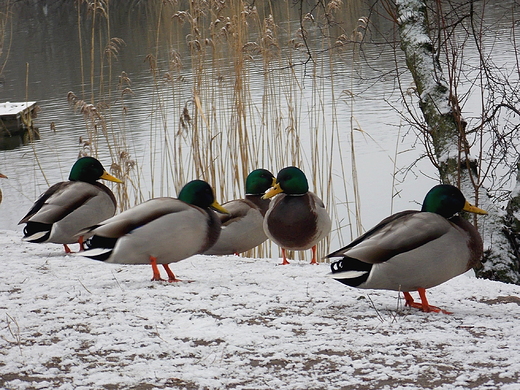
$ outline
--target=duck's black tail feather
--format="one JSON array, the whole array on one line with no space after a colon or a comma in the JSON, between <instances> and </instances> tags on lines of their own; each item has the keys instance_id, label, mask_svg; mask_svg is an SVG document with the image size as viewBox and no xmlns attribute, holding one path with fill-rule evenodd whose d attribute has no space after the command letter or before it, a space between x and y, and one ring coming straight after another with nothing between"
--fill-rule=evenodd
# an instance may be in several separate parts
<instances>
[{"instance_id":1,"label":"duck's black tail feather","mask_svg":"<svg viewBox=\"0 0 520 390\"><path fill-rule=\"evenodd\" d=\"M83 256L88 257L96 260L103 261L107 260L110 256L117 241L117 238L109 238L95 235L86 240L85 245L87 249L80 254Z\"/></svg>"},{"instance_id":2,"label":"duck's black tail feather","mask_svg":"<svg viewBox=\"0 0 520 390\"><path fill-rule=\"evenodd\" d=\"M52 224L43 223L39 222L27 222L24 228L23 233L24 231L24 236L23 240L35 243L39 243L46 242L49 238L52 227Z\"/></svg>"},{"instance_id":3,"label":"duck's black tail feather","mask_svg":"<svg viewBox=\"0 0 520 390\"><path fill-rule=\"evenodd\" d=\"M330 264L332 273L330 276L341 283L354 287L356 287L363 283L368 279L372 265L347 256L345 256L341 259Z\"/></svg>"}]
</instances>

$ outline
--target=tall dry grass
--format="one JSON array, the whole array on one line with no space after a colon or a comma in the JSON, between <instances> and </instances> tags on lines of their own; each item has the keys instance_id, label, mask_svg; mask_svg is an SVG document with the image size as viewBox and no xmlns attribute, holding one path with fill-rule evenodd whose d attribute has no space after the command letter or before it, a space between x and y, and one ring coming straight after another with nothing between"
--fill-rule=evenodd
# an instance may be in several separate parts
<instances>
[{"instance_id":1,"label":"tall dry grass","mask_svg":"<svg viewBox=\"0 0 520 390\"><path fill-rule=\"evenodd\" d=\"M146 57L150 73L148 120L139 130L147 135L146 154L140 157L130 138L126 118L129 108L128 101L134 94L131 81L125 73L114 77L111 66L126 43L111 34L110 14L118 9L111 9L109 0L78 0L78 33L83 44L79 47L85 90L69 93L69 103L83 118L86 131L82 153L97 156L100 151L108 152L112 160L111 172L125 181L124 185L114 187L122 210L152 197L166 195L175 196L186 181L201 177L213 185L218 200L222 202L243 196L246 175L255 168L267 168L275 174L286 165L297 165L307 174L311 189L323 199L333 219L333 238L343 245L343 229L351 229L361 220L356 179L355 148L345 148L337 117L338 110L344 110L344 101L335 97L345 90L343 79L336 81L337 51L359 49L361 31L356 25L356 36L340 35L331 29L330 19L346 6L339 1L328 2L328 8L315 8L312 15L297 9L291 1L253 3L237 0L193 0L186 4L175 1L159 2L146 11L155 30L152 48ZM268 243L247 255L268 256L278 253ZM326 254L330 240L324 240L318 248L320 255ZM342 186L332 186L336 176L342 177ZM355 126L352 112L351 141L353 146ZM292 254L307 259L310 254ZM354 200L350 201L352 188L353 182ZM348 103L352 108L355 103L352 98Z\"/></svg>"}]
</instances>

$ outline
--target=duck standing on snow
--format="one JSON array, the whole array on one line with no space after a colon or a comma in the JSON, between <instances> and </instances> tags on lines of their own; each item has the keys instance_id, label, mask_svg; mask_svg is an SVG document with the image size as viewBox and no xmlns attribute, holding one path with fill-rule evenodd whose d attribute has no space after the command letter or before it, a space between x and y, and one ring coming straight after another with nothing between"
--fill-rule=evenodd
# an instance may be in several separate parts
<instances>
[{"instance_id":1,"label":"duck standing on snow","mask_svg":"<svg viewBox=\"0 0 520 390\"><path fill-rule=\"evenodd\" d=\"M7 179L8 177L0 173L0 178L5 178ZM3 195L2 194L1 189L0 191L0 203L1 203Z\"/></svg>"},{"instance_id":2,"label":"duck standing on snow","mask_svg":"<svg viewBox=\"0 0 520 390\"><path fill-rule=\"evenodd\" d=\"M182 260L196 254L202 253L214 244L219 237L221 225L220 221L213 209L223 213L228 212L215 201L213 191L209 184L201 180L195 180L186 184L179 194L178 199L167 197L154 198L125 211L89 229L90 238L86 241L87 250L79 255L109 263L132 264L151 264L153 272L153 281L162 281L157 264L162 264L168 275L168 282L179 282L167 264Z\"/></svg>"},{"instance_id":3,"label":"duck standing on snow","mask_svg":"<svg viewBox=\"0 0 520 390\"><path fill-rule=\"evenodd\" d=\"M26 223L23 240L35 243L50 242L64 245L66 253L71 252L67 244L79 242L82 249L82 238L77 235L81 230L98 223L114 215L116 211L116 200L111 190L96 180L101 179L122 183L120 180L107 173L100 162L92 157L84 157L77 160L71 169L68 181L55 184L39 197L27 214L18 224Z\"/></svg>"},{"instance_id":4,"label":"duck standing on snow","mask_svg":"<svg viewBox=\"0 0 520 390\"><path fill-rule=\"evenodd\" d=\"M465 219L455 215L462 210L478 214L487 214L487 212L468 203L459 189L450 185L437 185L430 190L424 200L421 211L405 211L397 213L387 218L345 247L328 255L327 258L342 258L331 264L331 277L349 286L368 289L382 289L403 291L406 305L418 308L425 312L447 312L429 304L426 297L426 289L436 286L467 271L479 263L483 253L483 242L476 228ZM415 303L409 291L418 291L421 299L421 303Z\"/></svg>"},{"instance_id":5,"label":"duck standing on snow","mask_svg":"<svg viewBox=\"0 0 520 390\"><path fill-rule=\"evenodd\" d=\"M291 166L283 169L278 173L275 186L264 195L265 200L279 194L271 202L264 219L264 231L270 239L282 248L283 265L288 264L285 250L304 250L312 248L313 254L311 264L317 264L316 257L316 249L317 243L327 236L331 229L331 220L321 199L309 190L308 182L304 173L297 167Z\"/></svg>"},{"instance_id":6,"label":"duck standing on snow","mask_svg":"<svg viewBox=\"0 0 520 390\"><path fill-rule=\"evenodd\" d=\"M274 185L275 179L273 175L270 171L263 169L256 169L249 174L246 180L246 194L244 199L237 199L224 203L223 206L230 214L219 214L222 225L220 237L216 243L203 254L212 255L221 255L238 254L252 249L266 241L267 237L263 228L263 222L264 216L269 206L270 200L262 198L266 191Z\"/></svg>"}]
</instances>

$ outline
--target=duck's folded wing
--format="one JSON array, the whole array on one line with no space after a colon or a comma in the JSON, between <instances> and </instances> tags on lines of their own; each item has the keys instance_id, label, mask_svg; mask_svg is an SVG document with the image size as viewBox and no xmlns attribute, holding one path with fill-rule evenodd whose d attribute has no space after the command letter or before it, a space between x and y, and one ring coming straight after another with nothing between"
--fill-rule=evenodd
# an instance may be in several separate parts
<instances>
[{"instance_id":1,"label":"duck's folded wing","mask_svg":"<svg viewBox=\"0 0 520 390\"><path fill-rule=\"evenodd\" d=\"M99 193L99 189L91 184L82 182L61 182L52 186L44 193L40 196L26 215L18 224L30 222L53 223L60 220L84 204L90 199L94 197Z\"/></svg>"},{"instance_id":2,"label":"duck's folded wing","mask_svg":"<svg viewBox=\"0 0 520 390\"><path fill-rule=\"evenodd\" d=\"M441 216L433 213L413 211L405 211L393 215L382 221L372 229L352 242L351 244L339 250L328 255L327 258L341 257L345 256L359 260L363 262L372 264L381 263L399 254L413 250L442 236L448 232L451 227L450 222Z\"/></svg>"},{"instance_id":3,"label":"duck's folded wing","mask_svg":"<svg viewBox=\"0 0 520 390\"><path fill-rule=\"evenodd\" d=\"M199 209L175 198L162 197L149 200L108 219L93 227L88 231L92 234L105 237L116 238L123 236L133 230L167 214L178 213L189 210Z\"/></svg>"},{"instance_id":4,"label":"duck's folded wing","mask_svg":"<svg viewBox=\"0 0 520 390\"><path fill-rule=\"evenodd\" d=\"M256 205L249 201L244 199L237 199L226 203L222 206L228 211L228 214L218 214L218 218L219 218L223 227L225 227L231 224L239 221L246 217L252 210L257 210L260 212Z\"/></svg>"}]
</instances>

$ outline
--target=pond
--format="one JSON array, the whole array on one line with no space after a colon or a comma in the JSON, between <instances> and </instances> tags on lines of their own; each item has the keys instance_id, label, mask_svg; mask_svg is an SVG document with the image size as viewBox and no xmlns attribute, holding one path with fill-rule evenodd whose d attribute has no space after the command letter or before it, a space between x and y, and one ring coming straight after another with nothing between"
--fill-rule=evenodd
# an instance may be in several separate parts
<instances>
[{"instance_id":1,"label":"pond","mask_svg":"<svg viewBox=\"0 0 520 390\"><path fill-rule=\"evenodd\" d=\"M399 116L403 108L395 69L404 70L404 62L397 44L388 44L396 33L390 22L361 1L356 1L336 16L341 26L326 32L336 37L355 30L369 38L362 46L348 45L332 55L310 61L299 37L299 10L290 2L256 2L258 7L246 22L254 31L241 32L231 19L212 24L219 36L197 30L184 19L182 4L169 9L167 5L146 6L141 2L110 2L110 19L98 24L92 34L93 13L68 1L31 2L19 1L13 7L4 40L2 83L0 90L0 101L37 101L41 111L35 121L41 139L0 152L0 172L10 177L0 181L4 195L0 210L0 229L21 230L17 224L39 194L57 181L66 180L71 166L81 152L95 152L106 168L124 152L125 158L134 165L128 177L129 206L158 195L176 196L181 183L199 177L207 179L215 187L220 203L243 195L243 166L234 170L235 165L247 165L248 170L263 166L275 173L284 166L298 163L311 177L311 189L323 197L333 216L332 248L347 243L360 231L369 228L392 212L418 207L429 188L437 183L435 170L426 159L418 162L411 171L405 169L423 154L422 145ZM71 107L68 100L70 90L84 105L101 102L108 95L112 110L105 112L107 134L92 134L93 122ZM322 31L309 25L313 53L326 53ZM510 41L496 42L497 62L510 63L515 56L499 46L510 48ZM198 136L208 145L193 153L195 127L205 130ZM253 44L266 43L266 36L274 39L261 56ZM503 12L490 10L487 15L493 23L503 16ZM401 85L411 85L411 77L405 71L400 76ZM199 55L193 45L205 43L204 55ZM268 13L273 14L274 26L269 34ZM105 46L109 39L118 37L125 43L114 40L111 46ZM251 50L232 51L239 44ZM364 25L364 16L370 17L369 28ZM200 167L194 166L196 159L204 160ZM355 201L356 180L360 198ZM272 49L272 58L264 54ZM113 51L105 57L107 47Z\"/></svg>"}]
</instances>

